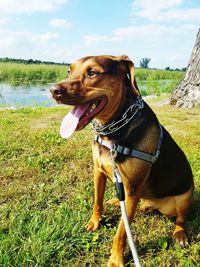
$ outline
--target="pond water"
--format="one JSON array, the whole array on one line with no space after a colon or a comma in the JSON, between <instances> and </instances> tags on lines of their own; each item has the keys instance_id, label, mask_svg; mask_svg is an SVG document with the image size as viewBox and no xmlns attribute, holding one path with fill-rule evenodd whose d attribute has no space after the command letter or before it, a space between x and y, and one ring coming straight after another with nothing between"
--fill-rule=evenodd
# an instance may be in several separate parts
<instances>
[{"instance_id":1,"label":"pond water","mask_svg":"<svg viewBox=\"0 0 200 267\"><path fill-rule=\"evenodd\" d=\"M33 85L29 84L17 85L12 85L8 83L0 83L0 109L8 108L13 109L22 107L35 106L55 106L56 102L52 99L51 94L49 90L52 84L44 84L46 85L41 84Z\"/></svg>"}]
</instances>

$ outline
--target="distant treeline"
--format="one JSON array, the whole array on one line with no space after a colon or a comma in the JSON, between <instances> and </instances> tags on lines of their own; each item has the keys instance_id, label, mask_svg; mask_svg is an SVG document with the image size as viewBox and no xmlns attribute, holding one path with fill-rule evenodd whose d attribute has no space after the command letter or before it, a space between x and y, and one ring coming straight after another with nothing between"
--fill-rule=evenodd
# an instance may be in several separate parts
<instances>
[{"instance_id":1,"label":"distant treeline","mask_svg":"<svg viewBox=\"0 0 200 267\"><path fill-rule=\"evenodd\" d=\"M180 68L182 69L176 68L175 69L168 67L166 67L165 70L174 71L184 71L185 72L187 68L186 67Z\"/></svg>"},{"instance_id":2,"label":"distant treeline","mask_svg":"<svg viewBox=\"0 0 200 267\"><path fill-rule=\"evenodd\" d=\"M53 65L51 64L60 65L70 65L70 63L64 63L66 62L59 63L48 61L35 60L31 59L18 59L14 58L2 57L4 58L0 58L0 62L9 62L13 63L26 64L42 64Z\"/></svg>"}]
</instances>

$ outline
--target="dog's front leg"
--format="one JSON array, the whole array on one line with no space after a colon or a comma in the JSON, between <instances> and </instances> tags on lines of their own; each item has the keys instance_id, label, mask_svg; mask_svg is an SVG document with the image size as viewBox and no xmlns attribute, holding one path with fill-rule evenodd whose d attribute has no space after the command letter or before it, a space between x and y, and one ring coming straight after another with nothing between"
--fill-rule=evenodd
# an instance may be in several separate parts
<instances>
[{"instance_id":1,"label":"dog's front leg","mask_svg":"<svg viewBox=\"0 0 200 267\"><path fill-rule=\"evenodd\" d=\"M95 231L99 226L101 219L102 212L103 208L103 201L106 184L106 181L107 179L103 172L101 172L99 168L95 167L94 172L94 184L95 192L94 201L93 212L92 216L89 221L87 226L87 230L91 231Z\"/></svg>"},{"instance_id":2,"label":"dog's front leg","mask_svg":"<svg viewBox=\"0 0 200 267\"><path fill-rule=\"evenodd\" d=\"M111 255L107 266L110 267L124 267L124 253L126 242L126 235L123 219L121 218L117 231L114 237L113 246L112 245ZM126 210L129 222L131 223L133 219L136 209L139 199L139 195L137 194L131 194L133 193L127 191L125 187L125 192L126 198L125 202L126 206Z\"/></svg>"}]
</instances>

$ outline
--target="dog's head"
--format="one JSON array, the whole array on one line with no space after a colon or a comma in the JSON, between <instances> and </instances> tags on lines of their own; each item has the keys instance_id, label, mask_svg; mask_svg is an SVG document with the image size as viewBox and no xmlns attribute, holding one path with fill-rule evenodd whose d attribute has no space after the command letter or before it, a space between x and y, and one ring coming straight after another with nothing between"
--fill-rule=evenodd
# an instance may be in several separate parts
<instances>
[{"instance_id":1,"label":"dog's head","mask_svg":"<svg viewBox=\"0 0 200 267\"><path fill-rule=\"evenodd\" d=\"M124 91L124 86L131 88L132 92L137 96L139 93L134 76L134 63L126 56L88 56L80 59L71 65L69 69L69 74L67 79L61 81L54 85L51 91L54 99L59 103L76 106L65 119L65 125L71 129L70 136L74 130L79 130L83 128L94 118L98 119L102 124L106 123L111 119L118 109L122 100ZM65 135L68 137L69 133Z\"/></svg>"}]
</instances>

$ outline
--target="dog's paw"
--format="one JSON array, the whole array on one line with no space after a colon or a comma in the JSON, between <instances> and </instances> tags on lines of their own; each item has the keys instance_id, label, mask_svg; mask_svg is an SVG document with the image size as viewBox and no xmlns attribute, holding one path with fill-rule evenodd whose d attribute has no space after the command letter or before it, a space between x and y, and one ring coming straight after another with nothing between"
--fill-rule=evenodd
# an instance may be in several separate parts
<instances>
[{"instance_id":1,"label":"dog's paw","mask_svg":"<svg viewBox=\"0 0 200 267\"><path fill-rule=\"evenodd\" d=\"M107 265L107 267L125 267L124 263L124 259L121 255L120 257L117 255L111 255Z\"/></svg>"},{"instance_id":2,"label":"dog's paw","mask_svg":"<svg viewBox=\"0 0 200 267\"><path fill-rule=\"evenodd\" d=\"M88 223L86 229L87 227L87 231L94 231L98 229L100 224L101 218L101 216L99 215L93 214Z\"/></svg>"},{"instance_id":3,"label":"dog's paw","mask_svg":"<svg viewBox=\"0 0 200 267\"><path fill-rule=\"evenodd\" d=\"M111 199L106 202L108 204L115 207L119 207L120 206L120 202L118 198L113 198L115 199Z\"/></svg>"},{"instance_id":4,"label":"dog's paw","mask_svg":"<svg viewBox=\"0 0 200 267\"><path fill-rule=\"evenodd\" d=\"M173 234L173 238L177 243L178 244L182 247L184 247L188 246L188 240L184 231L185 230L181 230L179 231L175 231Z\"/></svg>"},{"instance_id":5,"label":"dog's paw","mask_svg":"<svg viewBox=\"0 0 200 267\"><path fill-rule=\"evenodd\" d=\"M151 203L146 200L142 199L140 202L140 207L139 208L141 212L146 213L152 210L153 209L151 204L149 204Z\"/></svg>"}]
</instances>

